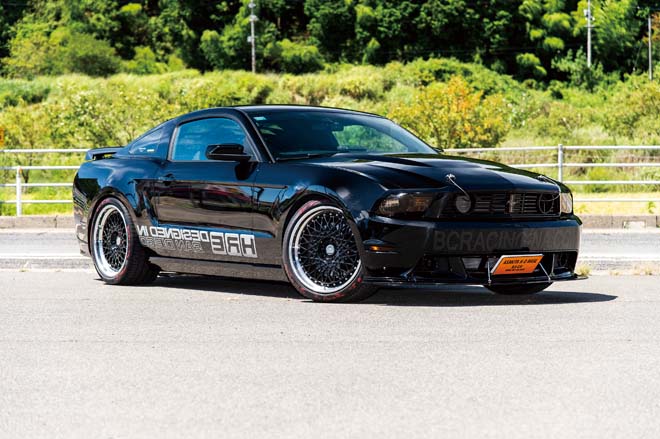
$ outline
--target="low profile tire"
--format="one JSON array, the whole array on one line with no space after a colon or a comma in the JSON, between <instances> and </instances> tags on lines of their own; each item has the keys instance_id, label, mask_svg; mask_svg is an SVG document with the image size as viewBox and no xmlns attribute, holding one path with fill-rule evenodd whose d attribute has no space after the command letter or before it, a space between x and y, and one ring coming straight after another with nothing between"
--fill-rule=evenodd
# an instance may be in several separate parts
<instances>
[{"instance_id":1,"label":"low profile tire","mask_svg":"<svg viewBox=\"0 0 660 439\"><path fill-rule=\"evenodd\" d=\"M136 285L147 284L156 279L159 270L153 265L149 263L147 254L141 245L131 217L124 205L117 198L106 198L100 202L91 221L90 242L90 249L95 268L102 280L109 284Z\"/></svg>"},{"instance_id":2,"label":"low profile tire","mask_svg":"<svg viewBox=\"0 0 660 439\"><path fill-rule=\"evenodd\" d=\"M291 283L301 295L314 301L329 302L344 302L364 300L376 292L378 288L363 283L363 267L358 246L358 239L355 235L353 224L340 208L320 201L314 200L306 203L297 211L288 225L283 242L283 259L285 271Z\"/></svg>"},{"instance_id":3,"label":"low profile tire","mask_svg":"<svg viewBox=\"0 0 660 439\"><path fill-rule=\"evenodd\" d=\"M486 288L493 292L497 294L504 295L524 295L535 294L540 292L548 288L552 283L551 281L547 283L529 284L507 285L496 285L486 286Z\"/></svg>"}]
</instances>

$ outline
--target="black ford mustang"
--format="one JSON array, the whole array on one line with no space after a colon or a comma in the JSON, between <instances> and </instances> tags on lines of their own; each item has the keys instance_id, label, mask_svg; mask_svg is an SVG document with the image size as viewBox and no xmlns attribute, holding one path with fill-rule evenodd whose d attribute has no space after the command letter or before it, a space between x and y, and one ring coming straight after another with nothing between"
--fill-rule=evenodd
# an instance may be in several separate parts
<instances>
[{"instance_id":1,"label":"black ford mustang","mask_svg":"<svg viewBox=\"0 0 660 439\"><path fill-rule=\"evenodd\" d=\"M574 272L580 241L580 220L573 214L571 193L564 185L546 177L491 162L447 156L435 150L393 122L371 114L327 108L287 106L248 106L200 110L165 122L124 147L91 149L75 177L73 193L76 231L82 253L90 255L101 278L111 284L140 284L154 280L160 271L203 274L290 281L303 296L320 301L362 300L381 286L429 286L451 283L479 284L502 294L528 294L541 291L555 281L577 279Z\"/></svg>"}]
</instances>

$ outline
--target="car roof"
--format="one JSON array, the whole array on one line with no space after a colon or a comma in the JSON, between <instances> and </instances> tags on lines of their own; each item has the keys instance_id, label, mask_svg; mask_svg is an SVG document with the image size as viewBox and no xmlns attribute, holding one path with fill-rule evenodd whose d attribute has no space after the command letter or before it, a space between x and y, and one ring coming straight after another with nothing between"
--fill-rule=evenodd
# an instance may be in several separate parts
<instances>
[{"instance_id":1,"label":"car roof","mask_svg":"<svg viewBox=\"0 0 660 439\"><path fill-rule=\"evenodd\" d=\"M344 114L364 115L381 118L382 116L375 114L339 108L318 106L298 105L285 105L274 104L270 105L246 105L232 106L208 108L195 111L179 116L177 119L185 117L195 116L210 115L217 111L226 110L237 110L248 114L261 113L292 112L330 112Z\"/></svg>"},{"instance_id":2,"label":"car roof","mask_svg":"<svg viewBox=\"0 0 660 439\"><path fill-rule=\"evenodd\" d=\"M378 115L370 113L352 110L333 107L302 105L296 105L290 104L286 105L276 104L270 105L253 105L239 106L233 107L249 113L266 112L290 112L294 111L303 112L331 112L351 114L369 115L370 116L383 117Z\"/></svg>"}]
</instances>

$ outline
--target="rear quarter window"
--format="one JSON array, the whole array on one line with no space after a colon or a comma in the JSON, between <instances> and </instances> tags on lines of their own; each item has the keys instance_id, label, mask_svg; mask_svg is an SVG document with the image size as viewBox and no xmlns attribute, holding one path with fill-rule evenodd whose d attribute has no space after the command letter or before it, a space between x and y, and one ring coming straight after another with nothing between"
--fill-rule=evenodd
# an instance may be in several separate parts
<instances>
[{"instance_id":1,"label":"rear quarter window","mask_svg":"<svg viewBox=\"0 0 660 439\"><path fill-rule=\"evenodd\" d=\"M128 153L132 155L149 156L157 156L163 132L163 128L158 128L147 133L130 144L128 148Z\"/></svg>"}]
</instances>

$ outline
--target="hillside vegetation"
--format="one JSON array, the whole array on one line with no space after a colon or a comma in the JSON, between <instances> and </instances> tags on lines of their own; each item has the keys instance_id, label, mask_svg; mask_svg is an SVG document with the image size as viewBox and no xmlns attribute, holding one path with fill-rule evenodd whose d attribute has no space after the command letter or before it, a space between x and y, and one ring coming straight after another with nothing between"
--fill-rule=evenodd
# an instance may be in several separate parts
<instances>
[{"instance_id":1,"label":"hillside vegetation","mask_svg":"<svg viewBox=\"0 0 660 439\"><path fill-rule=\"evenodd\" d=\"M54 146L83 148L107 145L123 145L157 123L183 113L207 107L249 104L304 104L340 107L376 113L390 117L412 130L432 145L440 148L493 147L498 145L609 144L660 144L660 85L641 76L630 76L624 81L601 85L593 91L558 83L543 91L529 88L506 75L498 74L478 64L463 63L450 59L417 60L407 64L393 62L382 67L368 66L331 65L324 72L301 75L279 74L254 74L242 71L223 71L203 73L191 70L155 75L121 74L106 78L95 78L76 74L56 77L38 77L32 80L0 79L0 125L6 128L6 142L10 147L27 148Z\"/></svg>"},{"instance_id":2,"label":"hillside vegetation","mask_svg":"<svg viewBox=\"0 0 660 439\"><path fill-rule=\"evenodd\" d=\"M634 77L589 91L566 85L543 91L529 88L505 75L498 74L482 66L449 59L417 60L407 64L393 62L382 67L334 65L319 73L299 75L281 74L254 74L242 71L199 72L191 70L155 75L120 74L107 78L96 78L80 75L36 78L32 80L0 79L0 126L5 127L7 148L85 148L125 144L156 124L186 112L213 106L286 103L334 106L378 113L392 118L413 131L433 146L442 148L493 147L493 152L482 156L510 163L540 162L554 159L554 153L497 154L497 145L616 144L660 144L660 86L641 77ZM660 170L652 168L622 169L593 168L586 170L566 170L566 178L615 179L660 179ZM0 155L0 165L79 164L81 155L7 155ZM658 160L657 154L637 152L573 152L568 161L623 161ZM68 171L23 171L24 182L53 181L70 181L72 173ZM60 188L32 188L25 197L69 198L68 190ZM586 192L657 190L653 187L636 187L591 185L575 188ZM69 207L35 206L26 208L28 213L60 211ZM3 204L1 213L10 215L15 207ZM15 175L5 170L2 180L11 182ZM4 191L1 199L13 198L13 193Z\"/></svg>"},{"instance_id":3,"label":"hillside vegetation","mask_svg":"<svg viewBox=\"0 0 660 439\"><path fill-rule=\"evenodd\" d=\"M257 74L246 72L250 67L249 0L194 1L188 0L27 0L0 4L0 121L8 148L84 148L125 144L155 124L189 111L214 106L275 103L324 105L374 112L394 119L437 148L487 147L493 150L480 156L509 163L537 163L556 159L552 152L498 154L497 146L637 144L660 144L660 85L645 78L646 18L655 3L649 0L592 0L594 65L588 69L583 49L586 38L585 0L256 0ZM565 179L660 179L660 168L568 168ZM568 153L567 162L660 160L656 151L592 151ZM79 164L82 155L1 154L0 165ZM22 171L23 182L71 181L72 171ZM588 185L575 187L581 192L656 191L657 187ZM64 188L29 188L24 197L71 198ZM33 205L26 208L28 214L69 208ZM13 182L12 171L0 172L1 182ZM660 34L658 14L654 15L654 42ZM0 200L14 198L9 189L0 190ZM12 213L13 206L0 203L0 214ZM660 40L654 43L656 60L660 58Z\"/></svg>"}]
</instances>

